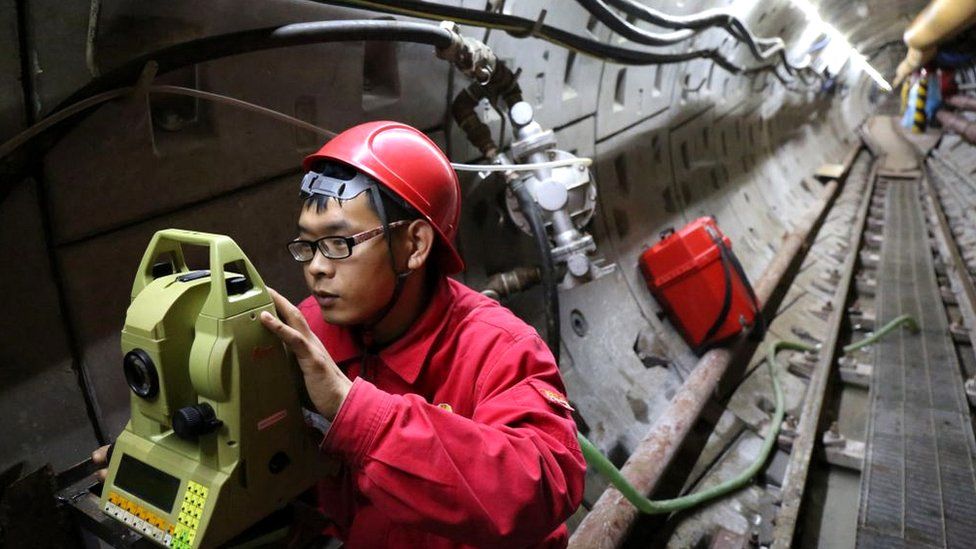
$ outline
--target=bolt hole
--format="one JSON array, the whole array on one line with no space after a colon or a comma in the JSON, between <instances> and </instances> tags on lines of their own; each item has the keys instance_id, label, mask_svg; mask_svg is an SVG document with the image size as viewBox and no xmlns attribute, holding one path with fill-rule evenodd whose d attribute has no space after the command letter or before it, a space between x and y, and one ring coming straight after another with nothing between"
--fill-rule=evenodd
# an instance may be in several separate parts
<instances>
[{"instance_id":1,"label":"bolt hole","mask_svg":"<svg viewBox=\"0 0 976 549\"><path fill-rule=\"evenodd\" d=\"M579 310L575 309L570 313L570 320L572 328L575 334L580 337L585 337L588 331L588 324L582 313Z\"/></svg>"}]
</instances>

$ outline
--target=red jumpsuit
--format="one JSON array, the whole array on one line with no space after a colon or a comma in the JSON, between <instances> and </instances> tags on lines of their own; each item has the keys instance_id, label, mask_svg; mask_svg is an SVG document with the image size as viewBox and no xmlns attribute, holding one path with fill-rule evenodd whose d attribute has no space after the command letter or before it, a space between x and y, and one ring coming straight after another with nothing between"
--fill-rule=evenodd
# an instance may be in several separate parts
<instances>
[{"instance_id":1,"label":"red jumpsuit","mask_svg":"<svg viewBox=\"0 0 976 549\"><path fill-rule=\"evenodd\" d=\"M323 451L338 456L343 464L337 475L319 483L318 506L336 524L335 533L350 547L407 547L522 546L561 547L567 544L565 521L581 503L585 468L564 388L552 356L534 329L493 301L449 278L441 279L428 307L404 335L376 355L365 356L349 330L323 322L319 306L311 297L298 305L314 333L320 338L337 364L354 382L322 444Z\"/></svg>"}]
</instances>

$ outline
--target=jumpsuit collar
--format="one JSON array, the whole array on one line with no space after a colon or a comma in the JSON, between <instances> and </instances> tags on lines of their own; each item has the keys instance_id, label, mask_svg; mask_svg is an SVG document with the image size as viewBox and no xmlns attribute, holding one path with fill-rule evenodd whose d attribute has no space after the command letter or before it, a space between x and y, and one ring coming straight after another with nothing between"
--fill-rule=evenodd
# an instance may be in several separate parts
<instances>
[{"instance_id":1,"label":"jumpsuit collar","mask_svg":"<svg viewBox=\"0 0 976 549\"><path fill-rule=\"evenodd\" d=\"M432 350L434 344L449 321L452 289L448 283L446 276L441 276L437 282L425 309L407 330L398 338L379 350L372 350L368 354L379 358L385 366L407 383L412 384L417 380ZM363 358L367 353L353 329L343 327L340 331L340 339L330 346L330 353L337 364L341 365L350 360Z\"/></svg>"}]
</instances>

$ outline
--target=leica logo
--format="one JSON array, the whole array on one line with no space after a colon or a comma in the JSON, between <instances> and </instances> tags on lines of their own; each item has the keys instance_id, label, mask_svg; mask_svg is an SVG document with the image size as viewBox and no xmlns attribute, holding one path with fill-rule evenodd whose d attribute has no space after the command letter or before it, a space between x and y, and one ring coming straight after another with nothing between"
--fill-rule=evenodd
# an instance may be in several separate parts
<instances>
[{"instance_id":1,"label":"leica logo","mask_svg":"<svg viewBox=\"0 0 976 549\"><path fill-rule=\"evenodd\" d=\"M274 352L275 348L273 345L269 345L265 346L257 346L253 348L251 353L252 359L256 360L260 360L264 359L268 357Z\"/></svg>"}]
</instances>

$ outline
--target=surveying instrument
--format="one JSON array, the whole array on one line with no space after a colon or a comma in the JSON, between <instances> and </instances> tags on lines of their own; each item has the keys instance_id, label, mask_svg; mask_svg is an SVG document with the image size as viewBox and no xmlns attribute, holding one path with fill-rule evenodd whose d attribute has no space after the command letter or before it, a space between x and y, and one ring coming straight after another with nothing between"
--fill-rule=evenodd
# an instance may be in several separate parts
<instances>
[{"instance_id":1,"label":"surveying instrument","mask_svg":"<svg viewBox=\"0 0 976 549\"><path fill-rule=\"evenodd\" d=\"M155 233L138 267L122 334L123 371L131 393L131 418L114 445L100 502L101 510L162 546L177 549L193 549L221 544L300 494L315 483L318 449L307 433L300 400L305 391L300 375L281 341L261 324L259 316L263 310L275 314L274 303L259 274L238 246L227 236L171 229ZM184 255L183 245L208 247L209 269L189 270Z\"/></svg>"}]
</instances>

